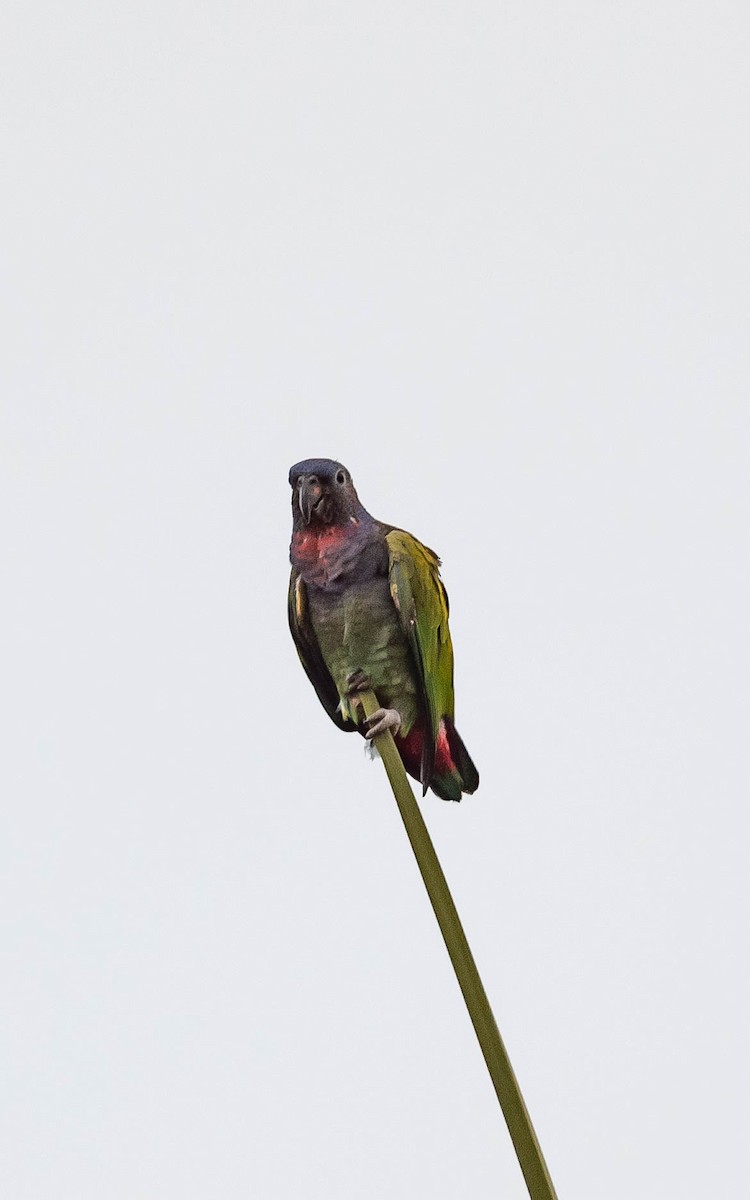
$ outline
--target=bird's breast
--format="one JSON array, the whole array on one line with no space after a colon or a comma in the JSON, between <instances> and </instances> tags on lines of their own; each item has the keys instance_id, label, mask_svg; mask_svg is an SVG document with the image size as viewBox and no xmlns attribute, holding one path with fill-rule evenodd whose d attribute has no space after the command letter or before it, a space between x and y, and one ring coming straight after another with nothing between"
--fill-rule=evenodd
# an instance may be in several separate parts
<instances>
[{"instance_id":1,"label":"bird's breast","mask_svg":"<svg viewBox=\"0 0 750 1200\"><path fill-rule=\"evenodd\" d=\"M326 662L341 696L345 695L347 678L354 671L363 670L367 675L382 704L398 708L408 728L416 712L416 687L410 651L398 615L391 598L387 578L379 576L366 581L349 583L341 592L319 591L310 593L310 611L313 625Z\"/></svg>"},{"instance_id":2,"label":"bird's breast","mask_svg":"<svg viewBox=\"0 0 750 1200\"><path fill-rule=\"evenodd\" d=\"M387 551L369 527L363 527L357 524L333 525L295 531L292 538L289 557L309 587L341 593L351 581L368 578L387 571Z\"/></svg>"}]
</instances>

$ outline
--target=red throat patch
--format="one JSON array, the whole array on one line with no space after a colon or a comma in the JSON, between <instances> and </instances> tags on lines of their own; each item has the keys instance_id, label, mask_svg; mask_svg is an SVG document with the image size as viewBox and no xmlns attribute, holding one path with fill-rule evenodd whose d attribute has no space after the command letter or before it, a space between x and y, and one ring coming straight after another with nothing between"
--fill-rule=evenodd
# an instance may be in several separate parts
<instances>
[{"instance_id":1,"label":"red throat patch","mask_svg":"<svg viewBox=\"0 0 750 1200\"><path fill-rule=\"evenodd\" d=\"M326 557L327 553L333 548L339 546L349 533L349 527L338 525L329 525L316 529L308 529L294 533L292 541L294 554L297 559L311 565Z\"/></svg>"}]
</instances>

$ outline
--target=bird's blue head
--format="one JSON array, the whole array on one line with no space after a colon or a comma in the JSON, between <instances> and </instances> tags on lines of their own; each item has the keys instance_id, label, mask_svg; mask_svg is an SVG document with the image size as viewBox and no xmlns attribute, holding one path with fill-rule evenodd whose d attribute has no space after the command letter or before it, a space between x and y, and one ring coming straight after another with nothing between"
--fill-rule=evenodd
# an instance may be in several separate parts
<instances>
[{"instance_id":1,"label":"bird's blue head","mask_svg":"<svg viewBox=\"0 0 750 1200\"><path fill-rule=\"evenodd\" d=\"M292 489L292 509L295 528L313 525L344 525L348 523L357 524L368 515L360 502L348 469L338 461L324 458L310 458L294 464L289 471L289 482Z\"/></svg>"}]
</instances>

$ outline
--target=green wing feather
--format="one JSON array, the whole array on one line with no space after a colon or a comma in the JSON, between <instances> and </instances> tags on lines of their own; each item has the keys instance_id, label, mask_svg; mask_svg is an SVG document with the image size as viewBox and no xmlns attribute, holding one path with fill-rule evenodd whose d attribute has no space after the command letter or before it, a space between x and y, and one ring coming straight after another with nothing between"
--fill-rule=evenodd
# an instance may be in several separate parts
<instances>
[{"instance_id":1,"label":"green wing feather","mask_svg":"<svg viewBox=\"0 0 750 1200\"><path fill-rule=\"evenodd\" d=\"M347 731L357 730L356 724L343 716L339 708L339 695L333 679L326 665L310 619L306 587L298 572L294 568L291 573L288 597L288 614L290 630L302 665L316 692L321 703L329 716L340 729Z\"/></svg>"},{"instance_id":2,"label":"green wing feather","mask_svg":"<svg viewBox=\"0 0 750 1200\"><path fill-rule=\"evenodd\" d=\"M448 597L439 575L440 560L436 554L407 532L393 528L386 536L389 554L389 578L391 594L415 660L427 722L423 746L421 777L424 793L432 780L436 744L442 718L447 717L452 721L454 716L453 651L448 625L449 607Z\"/></svg>"}]
</instances>

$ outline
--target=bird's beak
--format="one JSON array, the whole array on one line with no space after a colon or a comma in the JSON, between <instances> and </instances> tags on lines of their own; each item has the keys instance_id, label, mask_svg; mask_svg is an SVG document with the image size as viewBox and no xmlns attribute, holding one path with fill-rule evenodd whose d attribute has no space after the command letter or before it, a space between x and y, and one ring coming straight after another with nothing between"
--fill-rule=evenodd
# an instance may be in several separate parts
<instances>
[{"instance_id":1,"label":"bird's beak","mask_svg":"<svg viewBox=\"0 0 750 1200\"><path fill-rule=\"evenodd\" d=\"M302 478L299 487L299 491L298 500L300 511L306 524L310 523L313 510L315 506L321 498L323 489L316 475Z\"/></svg>"}]
</instances>

